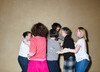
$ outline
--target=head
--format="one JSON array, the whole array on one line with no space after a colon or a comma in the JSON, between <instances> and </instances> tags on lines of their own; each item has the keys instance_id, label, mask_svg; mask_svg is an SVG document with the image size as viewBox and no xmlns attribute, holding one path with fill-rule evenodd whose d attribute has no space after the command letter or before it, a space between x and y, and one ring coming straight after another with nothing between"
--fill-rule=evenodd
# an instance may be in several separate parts
<instances>
[{"instance_id":1,"label":"head","mask_svg":"<svg viewBox=\"0 0 100 72\"><path fill-rule=\"evenodd\" d=\"M64 38L66 35L71 36L72 34L71 30L67 27L63 27L61 30L61 34Z\"/></svg>"},{"instance_id":2,"label":"head","mask_svg":"<svg viewBox=\"0 0 100 72\"><path fill-rule=\"evenodd\" d=\"M56 38L58 37L58 33L55 29L51 29L50 32L50 37L53 38L51 37Z\"/></svg>"},{"instance_id":3,"label":"head","mask_svg":"<svg viewBox=\"0 0 100 72\"><path fill-rule=\"evenodd\" d=\"M55 29L58 33L60 31L61 27L62 26L58 23L53 23L52 28L53 29Z\"/></svg>"},{"instance_id":4,"label":"head","mask_svg":"<svg viewBox=\"0 0 100 72\"><path fill-rule=\"evenodd\" d=\"M48 29L47 28L44 24L40 23L37 23L34 25L33 26L31 29L32 34L35 36L37 36L46 37L48 33Z\"/></svg>"},{"instance_id":5,"label":"head","mask_svg":"<svg viewBox=\"0 0 100 72\"><path fill-rule=\"evenodd\" d=\"M87 40L86 31L83 27L78 27L78 28L76 33L78 38L85 38L83 39Z\"/></svg>"},{"instance_id":6,"label":"head","mask_svg":"<svg viewBox=\"0 0 100 72\"><path fill-rule=\"evenodd\" d=\"M27 31L23 33L23 38L24 38L29 41L32 36L32 35L30 31Z\"/></svg>"}]
</instances>

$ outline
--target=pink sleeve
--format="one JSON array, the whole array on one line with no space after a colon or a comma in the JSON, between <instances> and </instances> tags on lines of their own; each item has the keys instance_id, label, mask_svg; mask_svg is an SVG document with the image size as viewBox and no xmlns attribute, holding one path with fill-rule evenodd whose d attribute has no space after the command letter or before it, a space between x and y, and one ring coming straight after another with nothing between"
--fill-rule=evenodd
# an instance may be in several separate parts
<instances>
[{"instance_id":1,"label":"pink sleeve","mask_svg":"<svg viewBox=\"0 0 100 72\"><path fill-rule=\"evenodd\" d=\"M30 42L30 46L29 55L32 56L36 53L36 43L34 39L31 39Z\"/></svg>"}]
</instances>

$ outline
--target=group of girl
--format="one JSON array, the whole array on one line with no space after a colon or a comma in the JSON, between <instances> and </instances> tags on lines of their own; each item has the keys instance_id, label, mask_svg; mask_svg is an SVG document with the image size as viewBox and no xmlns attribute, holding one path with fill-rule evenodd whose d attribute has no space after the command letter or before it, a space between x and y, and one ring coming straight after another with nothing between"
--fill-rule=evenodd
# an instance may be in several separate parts
<instances>
[{"instance_id":1,"label":"group of girl","mask_svg":"<svg viewBox=\"0 0 100 72\"><path fill-rule=\"evenodd\" d=\"M87 53L86 42L87 38L86 34L86 30L82 27L78 27L77 31L76 32L77 38L78 36L78 41L75 43L72 37L71 38L72 33L70 29L67 27L60 27L62 26L58 23L54 23L52 26L52 30L51 28L49 32L47 28L44 24L40 23L38 23L32 26L34 27L31 28L31 32L29 31L24 32L23 35L23 39L21 43L18 57L18 61L20 66L22 70L22 72L60 72L59 61L58 62L59 57L59 53L60 54L64 55L64 67L63 71L66 72L85 72L89 63L89 57Z\"/></svg>"}]
</instances>

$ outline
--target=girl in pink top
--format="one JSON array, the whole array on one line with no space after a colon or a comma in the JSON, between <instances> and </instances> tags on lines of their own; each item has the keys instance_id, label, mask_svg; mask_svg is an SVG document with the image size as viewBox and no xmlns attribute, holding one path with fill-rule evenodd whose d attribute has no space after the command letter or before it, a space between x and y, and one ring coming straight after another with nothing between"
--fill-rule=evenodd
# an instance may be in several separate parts
<instances>
[{"instance_id":1,"label":"girl in pink top","mask_svg":"<svg viewBox=\"0 0 100 72\"><path fill-rule=\"evenodd\" d=\"M30 59L28 66L28 72L49 72L47 63L46 58L46 36L48 32L48 29L46 28L47 27L42 24L42 23L38 23L36 24L32 27L31 31L34 36L34 37L31 38L30 43L29 60Z\"/></svg>"}]
</instances>

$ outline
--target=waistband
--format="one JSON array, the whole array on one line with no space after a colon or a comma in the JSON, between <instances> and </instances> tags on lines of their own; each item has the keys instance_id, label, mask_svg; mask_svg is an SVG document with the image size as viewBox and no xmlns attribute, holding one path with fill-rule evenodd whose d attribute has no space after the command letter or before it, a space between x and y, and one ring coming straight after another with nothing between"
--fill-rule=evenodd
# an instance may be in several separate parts
<instances>
[{"instance_id":1,"label":"waistband","mask_svg":"<svg viewBox=\"0 0 100 72\"><path fill-rule=\"evenodd\" d=\"M47 59L32 59L29 61L45 61Z\"/></svg>"}]
</instances>

